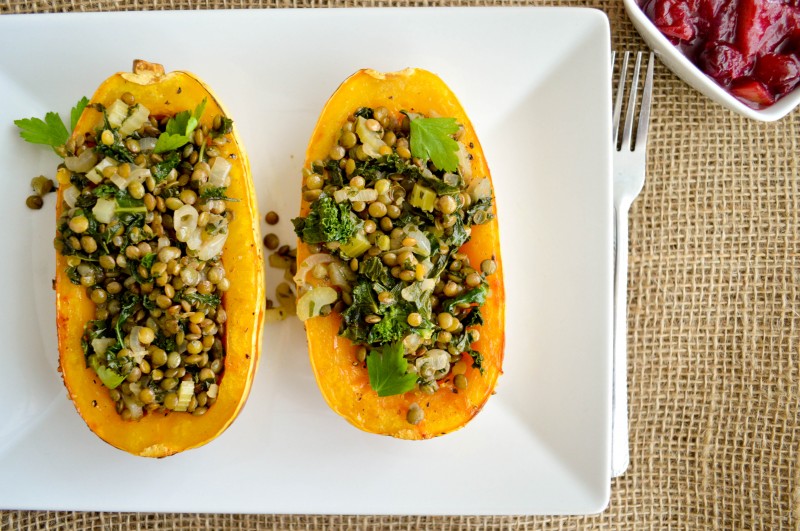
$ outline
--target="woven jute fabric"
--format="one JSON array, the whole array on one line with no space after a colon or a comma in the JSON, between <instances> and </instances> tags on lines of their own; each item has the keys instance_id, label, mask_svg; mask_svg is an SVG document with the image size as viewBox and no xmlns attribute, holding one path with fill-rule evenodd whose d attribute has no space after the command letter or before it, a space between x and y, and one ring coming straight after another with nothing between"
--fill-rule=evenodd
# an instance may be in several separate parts
<instances>
[{"instance_id":1,"label":"woven jute fabric","mask_svg":"<svg viewBox=\"0 0 800 531\"><path fill-rule=\"evenodd\" d=\"M800 199L800 110L775 124L764 124L742 118L705 99L659 64L657 71L646 186L630 213L629 312L629 373L631 465L624 477L613 480L610 505L601 515L573 517L498 516L490 517L425 517L278 515L201 515L4 511L0 517L2 529L255 529L271 527L286 529L331 528L445 529L588 528L619 529L800 529L800 465L797 460L798 432L800 301L798 206ZM298 8L472 5L579 5L600 8L610 17L615 50L646 48L625 15L621 0L598 0L582 2L339 0L119 0L1 0L1 14L114 10L253 8ZM472 493L480 496L480 479L476 477Z\"/></svg>"}]
</instances>

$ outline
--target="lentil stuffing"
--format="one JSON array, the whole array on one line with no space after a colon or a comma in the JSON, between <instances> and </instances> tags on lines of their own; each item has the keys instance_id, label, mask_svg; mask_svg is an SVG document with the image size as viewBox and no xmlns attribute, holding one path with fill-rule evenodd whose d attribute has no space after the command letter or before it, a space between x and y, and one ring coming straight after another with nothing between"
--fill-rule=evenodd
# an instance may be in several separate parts
<instances>
[{"instance_id":1,"label":"lentil stuffing","mask_svg":"<svg viewBox=\"0 0 800 531\"><path fill-rule=\"evenodd\" d=\"M353 363L369 367L371 383L381 397L417 389L431 395L441 388L441 382L450 379L454 391L467 390L466 364L481 370L482 355L471 346L480 337L481 307L489 292L486 277L496 271L496 262L488 256L477 266L459 249L470 238L471 226L489 221L493 217L491 183L486 176L472 175L469 148L460 141L464 129L451 118L431 118L412 113L390 113L385 107L357 109L342 126L327 159L318 161L303 170L303 199L308 205L308 214L293 220L298 237L309 247L310 255L299 265L295 280L298 287L297 313L301 321L336 310L343 318L339 334L358 345ZM370 367L370 357L376 354L387 356L396 352L406 372L401 379L380 390L372 381L372 372L380 370L378 362ZM424 141L413 138L424 133L440 136L433 141L446 149L435 165L418 146ZM408 411L408 423L416 424L422 420L423 412L418 406Z\"/></svg>"},{"instance_id":2,"label":"lentil stuffing","mask_svg":"<svg viewBox=\"0 0 800 531\"><path fill-rule=\"evenodd\" d=\"M205 99L196 109L162 117L154 116L127 92L107 108L96 107L105 116L98 130L67 141L64 166L59 170L65 211L57 223L56 250L68 257L68 276L72 282L85 287L88 297L96 304L94 319L86 324L82 342L86 361L107 388L122 419L137 419L150 412L188 412L201 416L217 399L225 358L224 340L226 313L221 300L231 285L220 257L233 216L226 208L226 193L231 165L226 155L232 121L223 116L215 116L210 126L198 124L205 108Z\"/></svg>"}]
</instances>

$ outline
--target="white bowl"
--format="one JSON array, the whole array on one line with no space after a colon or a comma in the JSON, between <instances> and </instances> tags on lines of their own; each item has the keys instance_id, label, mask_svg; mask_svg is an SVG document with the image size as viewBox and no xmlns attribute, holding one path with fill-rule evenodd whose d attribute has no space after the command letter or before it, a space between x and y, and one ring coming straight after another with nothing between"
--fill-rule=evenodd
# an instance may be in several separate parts
<instances>
[{"instance_id":1,"label":"white bowl","mask_svg":"<svg viewBox=\"0 0 800 531\"><path fill-rule=\"evenodd\" d=\"M783 117L800 104L800 87L796 88L768 107L761 109L754 109L741 101L728 92L715 81L696 66L669 41L645 14L635 0L623 0L628 15L639 33L665 65L684 81L694 88L718 103L746 117L762 121L774 121Z\"/></svg>"}]
</instances>

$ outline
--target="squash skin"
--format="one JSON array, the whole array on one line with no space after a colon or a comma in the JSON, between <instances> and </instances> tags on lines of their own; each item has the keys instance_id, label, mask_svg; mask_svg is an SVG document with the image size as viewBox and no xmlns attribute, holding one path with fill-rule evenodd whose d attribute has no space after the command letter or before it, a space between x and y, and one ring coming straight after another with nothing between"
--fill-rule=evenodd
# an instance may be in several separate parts
<instances>
[{"instance_id":1,"label":"squash skin","mask_svg":"<svg viewBox=\"0 0 800 531\"><path fill-rule=\"evenodd\" d=\"M265 294L258 208L247 157L234 128L230 142L221 148L223 154L236 153L236 159L232 160L231 179L228 195L241 200L227 204L235 217L229 228L230 233L223 250L223 262L228 277L232 279L231 287L223 298L223 305L229 317L225 337L226 358L217 401L204 415L196 417L188 413L148 414L138 421L124 421L116 411L107 389L102 384L93 369L87 368L81 344L84 324L93 317L94 305L82 287L72 284L66 274L66 258L57 252L55 285L60 371L69 396L81 416L92 431L109 444L138 456L163 457L203 445L217 437L233 422L247 399L260 356ZM165 75L162 66L136 60L133 73L117 73L104 81L91 99L91 104L100 103L107 106L126 92L130 92L156 116L171 115L186 109L194 109L205 96L207 104L200 123L210 125L215 114L228 114L208 87L191 73L173 72ZM73 133L73 138L93 129L102 122L102 114L87 106ZM63 185L58 191L57 218L61 215Z\"/></svg>"},{"instance_id":2,"label":"squash skin","mask_svg":"<svg viewBox=\"0 0 800 531\"><path fill-rule=\"evenodd\" d=\"M363 365L354 364L356 348L349 340L338 336L341 318L337 313L311 318L305 322L311 365L321 392L329 406L352 424L364 431L406 439L418 440L439 436L463 427L480 411L494 389L502 370L504 350L504 291L497 214L493 205L494 219L483 225L473 226L471 239L462 248L474 265L491 256L497 261L497 272L487 278L491 292L481 310L485 323L480 328L481 338L472 346L484 356L484 374L471 367L471 358L466 354L468 387L466 391L455 391L451 376L439 382L440 390L430 396L417 390L400 395L381 397L370 387L368 374ZM454 117L465 129L462 141L473 155L472 166L473 175L491 177L486 161L471 123L455 96L440 78L426 70L410 69L392 73L382 73L366 69L357 72L345 81L330 98L323 109L313 133L306 152L305 167L310 168L312 161L325 159L336 141L338 132L350 113L360 107L386 107L392 114L402 110L436 116ZM416 425L409 424L405 418L411 403L417 403L424 412L424 420ZM298 239L297 261L300 265L310 253L307 245ZM311 204L301 201L301 216L307 215Z\"/></svg>"}]
</instances>

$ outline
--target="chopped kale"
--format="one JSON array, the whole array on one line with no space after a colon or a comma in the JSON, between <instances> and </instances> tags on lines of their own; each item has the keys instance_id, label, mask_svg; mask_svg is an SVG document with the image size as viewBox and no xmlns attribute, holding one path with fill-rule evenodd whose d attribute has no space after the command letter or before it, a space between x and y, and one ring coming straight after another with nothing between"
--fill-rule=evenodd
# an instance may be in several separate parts
<instances>
[{"instance_id":1,"label":"chopped kale","mask_svg":"<svg viewBox=\"0 0 800 531\"><path fill-rule=\"evenodd\" d=\"M318 243L336 242L345 243L351 238L358 228L357 224L350 215L351 211L349 202L337 203L328 194L322 194L311 206L311 211L306 218L296 218L292 220L295 228L295 232L304 242L309 244Z\"/></svg>"},{"instance_id":2,"label":"chopped kale","mask_svg":"<svg viewBox=\"0 0 800 531\"><path fill-rule=\"evenodd\" d=\"M119 344L121 349L124 344L124 337L122 331L122 327L125 321L134 314L140 302L139 297L130 292L126 292L123 296L121 302L121 307L119 315L115 325L115 330L118 341L118 346Z\"/></svg>"},{"instance_id":3,"label":"chopped kale","mask_svg":"<svg viewBox=\"0 0 800 531\"><path fill-rule=\"evenodd\" d=\"M370 280L387 288L391 288L396 284L396 280L391 276L387 266L384 265L380 258L376 257L371 257L360 262L358 274L364 276Z\"/></svg>"},{"instance_id":4,"label":"chopped kale","mask_svg":"<svg viewBox=\"0 0 800 531\"><path fill-rule=\"evenodd\" d=\"M339 334L347 338L356 343L366 343L369 332L369 326L363 321L367 315L379 313L379 307L372 288L370 282L364 281L360 281L353 289L352 294L353 302L343 313L343 319L341 328Z\"/></svg>"},{"instance_id":5,"label":"chopped kale","mask_svg":"<svg viewBox=\"0 0 800 531\"><path fill-rule=\"evenodd\" d=\"M370 119L374 117L374 112L372 108L366 107L361 107L354 112L354 116L358 117L362 117L366 119Z\"/></svg>"},{"instance_id":6,"label":"chopped kale","mask_svg":"<svg viewBox=\"0 0 800 531\"><path fill-rule=\"evenodd\" d=\"M462 303L476 304L480 305L484 303L489 292L488 285L484 283L457 296L442 302L443 311L452 313L455 306Z\"/></svg>"},{"instance_id":7,"label":"chopped kale","mask_svg":"<svg viewBox=\"0 0 800 531\"><path fill-rule=\"evenodd\" d=\"M181 161L179 154L175 151L168 154L161 162L154 164L151 168L151 173L156 183L162 182L169 174L172 170L178 166Z\"/></svg>"},{"instance_id":8,"label":"chopped kale","mask_svg":"<svg viewBox=\"0 0 800 531\"><path fill-rule=\"evenodd\" d=\"M467 352L473 359L473 363L472 367L478 369L482 375L484 374L483 361L483 355L479 352L470 348Z\"/></svg>"},{"instance_id":9,"label":"chopped kale","mask_svg":"<svg viewBox=\"0 0 800 531\"><path fill-rule=\"evenodd\" d=\"M200 195L200 199L205 200L210 200L215 199L229 201L233 202L237 202L240 200L226 196L227 187L214 187L208 186L203 188Z\"/></svg>"},{"instance_id":10,"label":"chopped kale","mask_svg":"<svg viewBox=\"0 0 800 531\"><path fill-rule=\"evenodd\" d=\"M337 187L341 187L344 185L345 179L343 172L336 161L330 160L324 167L328 174L328 179L329 183Z\"/></svg>"},{"instance_id":11,"label":"chopped kale","mask_svg":"<svg viewBox=\"0 0 800 531\"><path fill-rule=\"evenodd\" d=\"M409 305L397 302L393 305L388 306L384 311L381 321L373 325L369 332L368 341L371 344L380 344L392 342L402 339L408 332L410 328L407 321L409 313Z\"/></svg>"},{"instance_id":12,"label":"chopped kale","mask_svg":"<svg viewBox=\"0 0 800 531\"><path fill-rule=\"evenodd\" d=\"M460 320L462 324L465 328L472 326L481 325L484 323L480 308L476 306L472 308L468 314Z\"/></svg>"}]
</instances>

